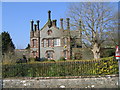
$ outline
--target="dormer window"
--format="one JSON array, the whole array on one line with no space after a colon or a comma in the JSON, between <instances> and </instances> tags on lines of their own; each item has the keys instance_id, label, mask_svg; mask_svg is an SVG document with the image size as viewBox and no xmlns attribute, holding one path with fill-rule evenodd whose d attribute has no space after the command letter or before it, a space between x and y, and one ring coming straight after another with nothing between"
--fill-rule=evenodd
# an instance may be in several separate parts
<instances>
[{"instance_id":1,"label":"dormer window","mask_svg":"<svg viewBox=\"0 0 120 90\"><path fill-rule=\"evenodd\" d=\"M49 30L47 31L48 35L51 35L52 31L53 30Z\"/></svg>"}]
</instances>

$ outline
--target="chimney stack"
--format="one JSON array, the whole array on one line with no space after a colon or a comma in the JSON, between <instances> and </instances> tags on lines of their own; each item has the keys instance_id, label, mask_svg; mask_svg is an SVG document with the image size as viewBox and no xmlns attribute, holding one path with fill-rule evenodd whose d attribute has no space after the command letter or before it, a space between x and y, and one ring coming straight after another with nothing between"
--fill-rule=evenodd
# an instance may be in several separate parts
<instances>
[{"instance_id":1,"label":"chimney stack","mask_svg":"<svg viewBox=\"0 0 120 90\"><path fill-rule=\"evenodd\" d=\"M37 30L39 30L39 22L41 21L37 20L36 23L37 21Z\"/></svg>"},{"instance_id":2,"label":"chimney stack","mask_svg":"<svg viewBox=\"0 0 120 90\"><path fill-rule=\"evenodd\" d=\"M56 26L56 21L58 20L53 20L52 23L53 26Z\"/></svg>"},{"instance_id":3,"label":"chimney stack","mask_svg":"<svg viewBox=\"0 0 120 90\"><path fill-rule=\"evenodd\" d=\"M71 19L67 18L66 17L67 23L67 29L70 30L69 20Z\"/></svg>"},{"instance_id":4,"label":"chimney stack","mask_svg":"<svg viewBox=\"0 0 120 90\"><path fill-rule=\"evenodd\" d=\"M37 27L36 23L35 25L34 23L34 29L36 32Z\"/></svg>"},{"instance_id":5,"label":"chimney stack","mask_svg":"<svg viewBox=\"0 0 120 90\"><path fill-rule=\"evenodd\" d=\"M60 19L61 29L63 29L63 18Z\"/></svg>"},{"instance_id":6,"label":"chimney stack","mask_svg":"<svg viewBox=\"0 0 120 90\"><path fill-rule=\"evenodd\" d=\"M81 29L81 21L79 21L79 29Z\"/></svg>"},{"instance_id":7,"label":"chimney stack","mask_svg":"<svg viewBox=\"0 0 120 90\"><path fill-rule=\"evenodd\" d=\"M33 27L34 21L32 19L30 23L31 23L31 31L33 31Z\"/></svg>"},{"instance_id":8,"label":"chimney stack","mask_svg":"<svg viewBox=\"0 0 120 90\"><path fill-rule=\"evenodd\" d=\"M50 28L52 26L51 17L51 11L49 9L48 14L48 27Z\"/></svg>"},{"instance_id":9,"label":"chimney stack","mask_svg":"<svg viewBox=\"0 0 120 90\"><path fill-rule=\"evenodd\" d=\"M49 9L48 14L48 20L51 20L51 11Z\"/></svg>"},{"instance_id":10,"label":"chimney stack","mask_svg":"<svg viewBox=\"0 0 120 90\"><path fill-rule=\"evenodd\" d=\"M79 28L78 28L80 31L80 39L82 36L82 26L81 28L82 25L80 20L79 22Z\"/></svg>"}]
</instances>

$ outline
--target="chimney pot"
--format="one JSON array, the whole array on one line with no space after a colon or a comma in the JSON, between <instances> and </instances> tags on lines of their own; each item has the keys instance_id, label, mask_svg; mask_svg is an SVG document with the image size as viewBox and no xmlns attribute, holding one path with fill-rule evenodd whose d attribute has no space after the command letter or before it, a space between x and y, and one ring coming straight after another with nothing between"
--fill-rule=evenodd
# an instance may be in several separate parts
<instances>
[{"instance_id":1,"label":"chimney pot","mask_svg":"<svg viewBox=\"0 0 120 90\"><path fill-rule=\"evenodd\" d=\"M36 23L37 21L37 28L39 31L39 22L41 21L37 20Z\"/></svg>"},{"instance_id":2,"label":"chimney pot","mask_svg":"<svg viewBox=\"0 0 120 90\"><path fill-rule=\"evenodd\" d=\"M53 20L52 23L53 26L56 26L56 21L58 20Z\"/></svg>"},{"instance_id":3,"label":"chimney pot","mask_svg":"<svg viewBox=\"0 0 120 90\"><path fill-rule=\"evenodd\" d=\"M49 9L48 14L48 20L51 20L51 11Z\"/></svg>"},{"instance_id":4,"label":"chimney pot","mask_svg":"<svg viewBox=\"0 0 120 90\"><path fill-rule=\"evenodd\" d=\"M33 20L29 21L31 22L31 31L33 31L33 27L34 21Z\"/></svg>"},{"instance_id":5,"label":"chimney pot","mask_svg":"<svg viewBox=\"0 0 120 90\"><path fill-rule=\"evenodd\" d=\"M36 23L35 25L34 23L34 29L36 32L37 27Z\"/></svg>"}]
</instances>

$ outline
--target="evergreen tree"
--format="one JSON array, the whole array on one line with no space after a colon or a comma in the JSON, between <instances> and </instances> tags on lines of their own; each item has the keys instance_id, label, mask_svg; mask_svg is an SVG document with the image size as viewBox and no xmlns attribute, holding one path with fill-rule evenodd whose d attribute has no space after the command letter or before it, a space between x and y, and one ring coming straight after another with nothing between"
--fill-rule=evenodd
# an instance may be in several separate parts
<instances>
[{"instance_id":1,"label":"evergreen tree","mask_svg":"<svg viewBox=\"0 0 120 90\"><path fill-rule=\"evenodd\" d=\"M0 33L0 57L2 57L2 37ZM2 60L2 58L0 58L0 63Z\"/></svg>"},{"instance_id":2,"label":"evergreen tree","mask_svg":"<svg viewBox=\"0 0 120 90\"><path fill-rule=\"evenodd\" d=\"M4 53L13 52L15 48L14 44L13 43L9 33L4 31L4 32L1 33L2 39L2 51L3 55Z\"/></svg>"},{"instance_id":3,"label":"evergreen tree","mask_svg":"<svg viewBox=\"0 0 120 90\"><path fill-rule=\"evenodd\" d=\"M28 44L28 46L24 49L30 49L30 44Z\"/></svg>"}]
</instances>

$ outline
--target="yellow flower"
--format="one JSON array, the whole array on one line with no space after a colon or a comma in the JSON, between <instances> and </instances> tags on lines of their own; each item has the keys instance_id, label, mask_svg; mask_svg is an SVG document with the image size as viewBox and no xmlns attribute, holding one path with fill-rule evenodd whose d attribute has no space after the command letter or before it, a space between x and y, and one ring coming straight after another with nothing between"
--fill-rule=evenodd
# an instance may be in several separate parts
<instances>
[{"instance_id":1,"label":"yellow flower","mask_svg":"<svg viewBox=\"0 0 120 90\"><path fill-rule=\"evenodd\" d=\"M110 66L110 69L114 68L112 67L114 66Z\"/></svg>"},{"instance_id":2,"label":"yellow flower","mask_svg":"<svg viewBox=\"0 0 120 90\"><path fill-rule=\"evenodd\" d=\"M63 47L66 48L68 46L66 45Z\"/></svg>"}]
</instances>

